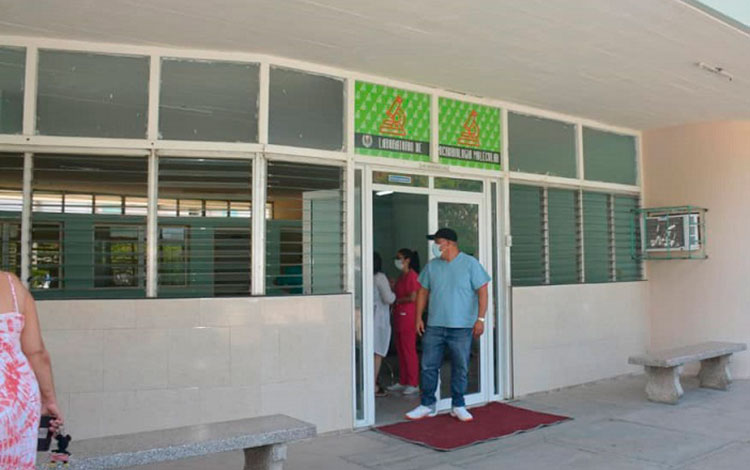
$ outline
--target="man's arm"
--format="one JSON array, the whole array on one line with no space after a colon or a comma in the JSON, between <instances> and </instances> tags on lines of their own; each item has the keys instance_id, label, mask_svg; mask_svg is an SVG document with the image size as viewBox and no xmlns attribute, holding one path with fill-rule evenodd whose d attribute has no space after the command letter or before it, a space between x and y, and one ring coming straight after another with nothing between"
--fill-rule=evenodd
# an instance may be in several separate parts
<instances>
[{"instance_id":1,"label":"man's arm","mask_svg":"<svg viewBox=\"0 0 750 470\"><path fill-rule=\"evenodd\" d=\"M421 286L417 294L416 305L416 328L417 334L421 336L424 333L425 327L423 319L423 313L425 309L427 302L429 291Z\"/></svg>"},{"instance_id":2,"label":"man's arm","mask_svg":"<svg viewBox=\"0 0 750 470\"><path fill-rule=\"evenodd\" d=\"M483 286L479 288L476 292L478 296L478 318L474 325L473 332L475 338L477 338L483 334L484 330L484 322L488 301L488 285L484 284Z\"/></svg>"}]
</instances>

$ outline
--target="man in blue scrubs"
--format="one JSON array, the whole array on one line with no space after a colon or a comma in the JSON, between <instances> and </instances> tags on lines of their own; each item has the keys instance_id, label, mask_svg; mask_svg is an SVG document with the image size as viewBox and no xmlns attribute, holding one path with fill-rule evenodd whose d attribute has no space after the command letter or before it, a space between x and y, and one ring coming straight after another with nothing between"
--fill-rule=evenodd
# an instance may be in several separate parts
<instances>
[{"instance_id":1,"label":"man in blue scrubs","mask_svg":"<svg viewBox=\"0 0 750 470\"><path fill-rule=\"evenodd\" d=\"M406 418L414 420L436 415L436 393L439 373L445 350L451 355L451 373L452 415L462 421L470 421L474 419L465 406L464 395L466 388L472 338L478 338L483 332L488 297L487 284L491 279L476 258L459 251L457 233L449 228L441 228L433 235L426 236L435 243L431 248L436 258L429 262L419 276L420 290L417 297L416 314L417 333L422 336L421 383L421 404L406 414ZM426 328L422 317L429 295L429 314Z\"/></svg>"}]
</instances>

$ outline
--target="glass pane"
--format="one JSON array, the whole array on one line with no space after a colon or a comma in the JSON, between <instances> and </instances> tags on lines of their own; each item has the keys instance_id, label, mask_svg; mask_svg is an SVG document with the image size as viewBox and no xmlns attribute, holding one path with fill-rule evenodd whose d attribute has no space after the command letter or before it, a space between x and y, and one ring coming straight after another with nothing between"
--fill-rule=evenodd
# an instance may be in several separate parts
<instances>
[{"instance_id":1,"label":"glass pane","mask_svg":"<svg viewBox=\"0 0 750 470\"><path fill-rule=\"evenodd\" d=\"M615 183L635 185L637 181L636 150L636 140L634 136L614 134L584 127L583 132L583 142L585 178L589 180L603 181Z\"/></svg>"},{"instance_id":2,"label":"glass pane","mask_svg":"<svg viewBox=\"0 0 750 470\"><path fill-rule=\"evenodd\" d=\"M123 213L123 202L146 210L148 160L141 157L54 155L35 155L32 184L33 194L32 268L42 254L45 260L39 260L31 285L40 289L41 298L136 298L145 296L145 279L146 217L132 209ZM59 287L56 292L45 290L49 276L53 278L52 287Z\"/></svg>"},{"instance_id":3,"label":"glass pane","mask_svg":"<svg viewBox=\"0 0 750 470\"><path fill-rule=\"evenodd\" d=\"M439 202L438 207L438 227L450 227L456 231L461 251L479 259L479 208L478 204L456 203L449 203ZM478 393L480 389L480 373L481 367L480 340L473 338L471 347L466 394ZM446 354L441 369L441 375L440 398L447 398L451 396L450 387L450 368L449 355Z\"/></svg>"},{"instance_id":4,"label":"glass pane","mask_svg":"<svg viewBox=\"0 0 750 470\"><path fill-rule=\"evenodd\" d=\"M343 173L341 168L324 166L276 162L268 163L267 200L274 203L273 217L266 222L266 293L270 295L282 295L339 293L343 291L343 226L344 222L343 205Z\"/></svg>"},{"instance_id":5,"label":"glass pane","mask_svg":"<svg viewBox=\"0 0 750 470\"><path fill-rule=\"evenodd\" d=\"M455 178L439 177L435 177L434 183L435 189L441 189L462 191L483 193L483 182L481 181Z\"/></svg>"},{"instance_id":6,"label":"glass pane","mask_svg":"<svg viewBox=\"0 0 750 470\"><path fill-rule=\"evenodd\" d=\"M189 230L189 226L163 226L159 228L159 242L158 247L159 251L158 280L160 286L167 286L188 287L188 272L189 268L187 235Z\"/></svg>"},{"instance_id":7,"label":"glass pane","mask_svg":"<svg viewBox=\"0 0 750 470\"><path fill-rule=\"evenodd\" d=\"M610 282L611 262L610 255L611 237L609 219L608 194L589 192L583 192L584 249L585 279L586 283Z\"/></svg>"},{"instance_id":8,"label":"glass pane","mask_svg":"<svg viewBox=\"0 0 750 470\"><path fill-rule=\"evenodd\" d=\"M125 197L125 215L132 215L147 216L148 198L130 197Z\"/></svg>"},{"instance_id":9,"label":"glass pane","mask_svg":"<svg viewBox=\"0 0 750 470\"><path fill-rule=\"evenodd\" d=\"M25 49L0 47L0 134L20 134L22 130L25 74Z\"/></svg>"},{"instance_id":10,"label":"glass pane","mask_svg":"<svg viewBox=\"0 0 750 470\"><path fill-rule=\"evenodd\" d=\"M105 214L118 215L123 213L123 203L124 198L120 196L102 195L95 195L95 212L98 214ZM66 201L66 207L67 205L67 199Z\"/></svg>"},{"instance_id":11,"label":"glass pane","mask_svg":"<svg viewBox=\"0 0 750 470\"><path fill-rule=\"evenodd\" d=\"M513 113L508 113L509 159L511 171L545 174L572 178L576 177L576 138L575 125L564 122Z\"/></svg>"},{"instance_id":12,"label":"glass pane","mask_svg":"<svg viewBox=\"0 0 750 470\"><path fill-rule=\"evenodd\" d=\"M225 62L216 62L181 59L162 59L159 113L159 137L163 139L238 142L258 142L258 116L259 68L257 64Z\"/></svg>"},{"instance_id":13,"label":"glass pane","mask_svg":"<svg viewBox=\"0 0 750 470\"><path fill-rule=\"evenodd\" d=\"M59 213L63 212L64 206L63 202L64 198L63 194L57 193L48 193L40 191L35 191L33 195L33 201L32 208L33 212L38 212Z\"/></svg>"},{"instance_id":14,"label":"glass pane","mask_svg":"<svg viewBox=\"0 0 750 470\"><path fill-rule=\"evenodd\" d=\"M343 146L344 112L344 85L343 80L286 69L271 67L270 75L269 143L275 144L331 150L341 150Z\"/></svg>"},{"instance_id":15,"label":"glass pane","mask_svg":"<svg viewBox=\"0 0 750 470\"><path fill-rule=\"evenodd\" d=\"M579 282L578 224L576 195L576 191L557 189L548 189L549 255L550 284L566 284Z\"/></svg>"},{"instance_id":16,"label":"glass pane","mask_svg":"<svg viewBox=\"0 0 750 470\"><path fill-rule=\"evenodd\" d=\"M7 217L19 217L22 210L22 200L24 157L21 155L0 153L0 216Z\"/></svg>"},{"instance_id":17,"label":"glass pane","mask_svg":"<svg viewBox=\"0 0 750 470\"><path fill-rule=\"evenodd\" d=\"M62 258L62 225L58 223L33 223L32 228L32 244L31 248L30 285L31 289L59 289L63 287Z\"/></svg>"},{"instance_id":18,"label":"glass pane","mask_svg":"<svg viewBox=\"0 0 750 470\"><path fill-rule=\"evenodd\" d=\"M94 206L94 200L93 195L79 194L68 194L63 196L63 212L68 213L87 214L91 214ZM105 198L108 196L100 196Z\"/></svg>"},{"instance_id":19,"label":"glass pane","mask_svg":"<svg viewBox=\"0 0 750 470\"><path fill-rule=\"evenodd\" d=\"M512 285L516 286L531 285L539 285L545 283L544 249L542 227L541 189L537 187L518 185L510 185L510 208L512 243L511 252L511 271Z\"/></svg>"},{"instance_id":20,"label":"glass pane","mask_svg":"<svg viewBox=\"0 0 750 470\"><path fill-rule=\"evenodd\" d=\"M251 234L252 160L228 159L207 159L161 158L159 164L159 194L172 203L159 213L158 223L160 228L158 281L160 297L192 297L245 296L251 294Z\"/></svg>"},{"instance_id":21,"label":"glass pane","mask_svg":"<svg viewBox=\"0 0 750 470\"><path fill-rule=\"evenodd\" d=\"M94 262L95 275L94 286L98 288L145 288L145 226L109 225L108 226L95 226L95 241Z\"/></svg>"},{"instance_id":22,"label":"glass pane","mask_svg":"<svg viewBox=\"0 0 750 470\"><path fill-rule=\"evenodd\" d=\"M148 97L149 57L121 56L74 52L39 50L37 112L37 133L44 135L122 138L146 138Z\"/></svg>"},{"instance_id":23,"label":"glass pane","mask_svg":"<svg viewBox=\"0 0 750 470\"><path fill-rule=\"evenodd\" d=\"M0 154L0 269L20 275L21 267L21 219L23 196L22 192L23 180L24 157L20 155L6 154Z\"/></svg>"},{"instance_id":24,"label":"glass pane","mask_svg":"<svg viewBox=\"0 0 750 470\"><path fill-rule=\"evenodd\" d=\"M634 248L636 241L637 234L635 228L636 228L637 216L633 211L639 207L638 198L622 196L615 196L614 202L615 257L616 255L615 266L616 270L615 275L615 281L633 281L642 279L641 261L634 256L635 252Z\"/></svg>"},{"instance_id":25,"label":"glass pane","mask_svg":"<svg viewBox=\"0 0 750 470\"><path fill-rule=\"evenodd\" d=\"M355 310L354 314L355 330L355 390L356 420L364 420L364 380L363 343L363 297L364 287L363 283L362 256L363 237L362 230L363 204L362 189L362 170L355 170L354 238L355 287L354 292Z\"/></svg>"},{"instance_id":26,"label":"glass pane","mask_svg":"<svg viewBox=\"0 0 750 470\"><path fill-rule=\"evenodd\" d=\"M21 226L20 221L9 220L4 218L0 218L0 270L15 273L13 274L20 275L21 267Z\"/></svg>"}]
</instances>

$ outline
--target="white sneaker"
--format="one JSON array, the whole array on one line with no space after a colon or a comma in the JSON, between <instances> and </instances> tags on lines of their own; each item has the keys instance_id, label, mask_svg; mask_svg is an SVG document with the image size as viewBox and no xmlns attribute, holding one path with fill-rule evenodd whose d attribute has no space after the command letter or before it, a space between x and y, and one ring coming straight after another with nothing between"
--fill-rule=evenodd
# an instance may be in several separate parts
<instances>
[{"instance_id":1,"label":"white sneaker","mask_svg":"<svg viewBox=\"0 0 750 470\"><path fill-rule=\"evenodd\" d=\"M415 394L419 392L419 388L414 386L405 386L402 391L403 395L411 395Z\"/></svg>"},{"instance_id":2,"label":"white sneaker","mask_svg":"<svg viewBox=\"0 0 750 470\"><path fill-rule=\"evenodd\" d=\"M405 414L405 417L410 420L419 420L426 417L433 417L437 415L436 407L434 408L422 405L417 406L417 407Z\"/></svg>"},{"instance_id":3,"label":"white sneaker","mask_svg":"<svg viewBox=\"0 0 750 470\"><path fill-rule=\"evenodd\" d=\"M453 407L450 413L451 416L456 418L463 422L468 422L473 420L473 416L468 411L465 407Z\"/></svg>"},{"instance_id":4,"label":"white sneaker","mask_svg":"<svg viewBox=\"0 0 750 470\"><path fill-rule=\"evenodd\" d=\"M408 388L406 386L399 383L397 383L390 386L386 387L387 390L392 392L396 392L404 390L406 388Z\"/></svg>"}]
</instances>

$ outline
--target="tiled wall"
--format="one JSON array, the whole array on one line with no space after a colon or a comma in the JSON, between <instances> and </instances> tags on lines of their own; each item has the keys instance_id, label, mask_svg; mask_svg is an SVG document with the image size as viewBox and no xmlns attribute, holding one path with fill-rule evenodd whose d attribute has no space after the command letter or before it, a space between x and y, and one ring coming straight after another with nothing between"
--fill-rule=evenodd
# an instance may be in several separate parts
<instances>
[{"instance_id":1,"label":"tiled wall","mask_svg":"<svg viewBox=\"0 0 750 470\"><path fill-rule=\"evenodd\" d=\"M291 298L261 298L44 301L38 304L44 339L51 355L59 399L67 420L67 430L78 439L281 413L317 424L319 432L352 428L352 320L350 295Z\"/></svg>"},{"instance_id":2,"label":"tiled wall","mask_svg":"<svg viewBox=\"0 0 750 470\"><path fill-rule=\"evenodd\" d=\"M648 282L610 283L513 288L513 336L514 390L516 396L570 386L634 372L642 372L642 367L627 365L628 356L645 352L649 344L650 327L647 309Z\"/></svg>"}]
</instances>

